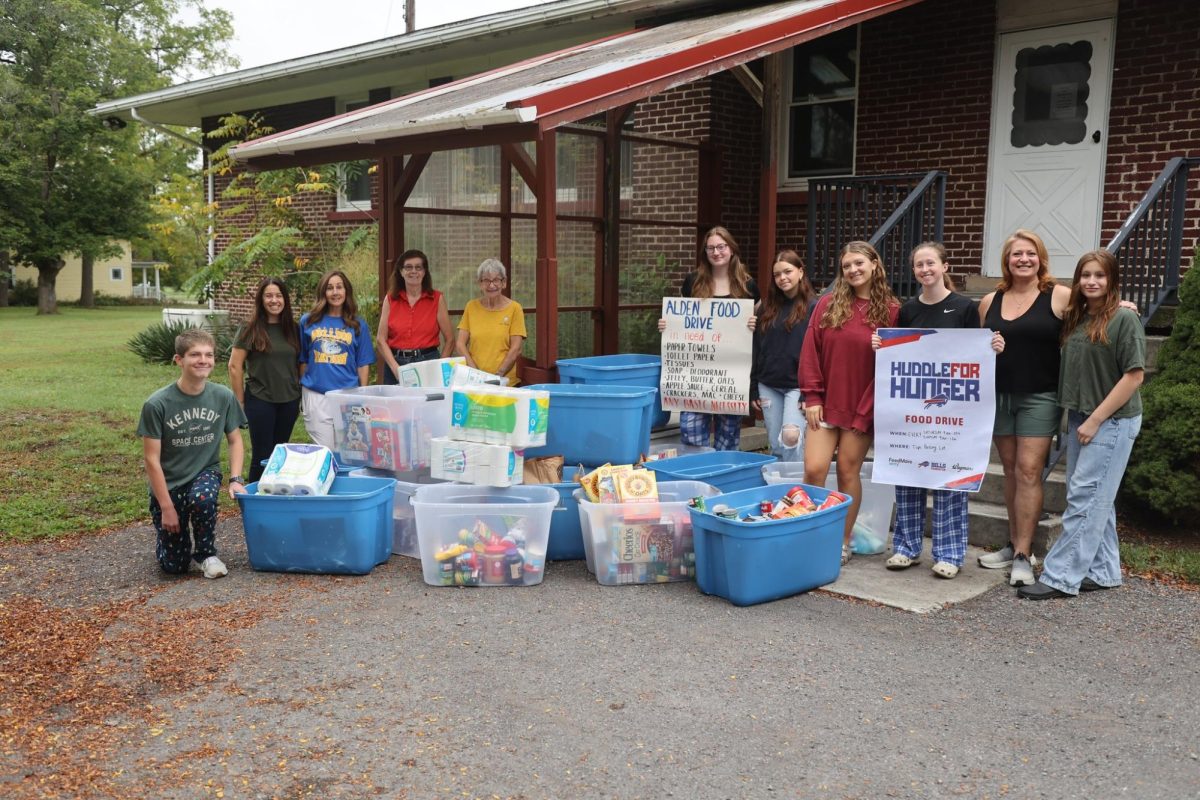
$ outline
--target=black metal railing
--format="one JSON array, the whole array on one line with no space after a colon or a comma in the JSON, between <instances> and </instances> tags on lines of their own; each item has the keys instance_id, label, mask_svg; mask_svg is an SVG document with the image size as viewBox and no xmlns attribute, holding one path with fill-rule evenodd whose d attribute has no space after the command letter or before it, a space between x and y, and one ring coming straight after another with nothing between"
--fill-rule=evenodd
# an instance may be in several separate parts
<instances>
[{"instance_id":1,"label":"black metal railing","mask_svg":"<svg viewBox=\"0 0 1200 800\"><path fill-rule=\"evenodd\" d=\"M1122 296L1138 305L1144 325L1164 302L1179 286L1189 173L1192 168L1200 168L1200 157L1177 157L1171 159L1107 246L1117 258L1121 271Z\"/></svg>"},{"instance_id":2,"label":"black metal railing","mask_svg":"<svg viewBox=\"0 0 1200 800\"><path fill-rule=\"evenodd\" d=\"M916 293L916 284L908 266L911 249L922 241L942 239L945 208L946 172L934 170L926 173L868 176L848 178L814 179L809 182L807 261L810 280L819 290L832 282L839 268L837 261L839 251L850 240L868 240L879 250L897 295L906 298Z\"/></svg>"}]
</instances>

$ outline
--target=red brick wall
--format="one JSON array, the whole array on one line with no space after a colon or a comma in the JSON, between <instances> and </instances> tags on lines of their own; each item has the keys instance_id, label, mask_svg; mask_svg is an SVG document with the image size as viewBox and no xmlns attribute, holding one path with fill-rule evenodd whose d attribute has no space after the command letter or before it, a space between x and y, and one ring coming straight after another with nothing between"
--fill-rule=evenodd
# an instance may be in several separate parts
<instances>
[{"instance_id":1,"label":"red brick wall","mask_svg":"<svg viewBox=\"0 0 1200 800\"><path fill-rule=\"evenodd\" d=\"M1200 3L1171 0L1121 0L1118 13L1105 183L1102 242L1108 242L1171 157L1179 156L1200 157ZM1200 166L1196 167L1189 183L1190 204L1186 216L1183 262L1186 267L1200 235Z\"/></svg>"}]
</instances>

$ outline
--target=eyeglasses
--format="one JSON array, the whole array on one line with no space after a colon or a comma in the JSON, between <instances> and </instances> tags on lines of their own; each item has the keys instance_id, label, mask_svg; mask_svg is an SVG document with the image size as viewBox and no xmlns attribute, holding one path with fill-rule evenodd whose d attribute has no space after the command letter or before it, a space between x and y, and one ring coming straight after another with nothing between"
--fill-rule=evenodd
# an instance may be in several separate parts
<instances>
[{"instance_id":1,"label":"eyeglasses","mask_svg":"<svg viewBox=\"0 0 1200 800\"><path fill-rule=\"evenodd\" d=\"M401 271L408 272L421 272L425 270L424 266L419 264L415 265L406 264L401 267Z\"/></svg>"},{"instance_id":2,"label":"eyeglasses","mask_svg":"<svg viewBox=\"0 0 1200 800\"><path fill-rule=\"evenodd\" d=\"M726 244L718 244L720 245L708 246L704 248L706 252L711 253L715 253L727 251L730 247Z\"/></svg>"},{"instance_id":3,"label":"eyeglasses","mask_svg":"<svg viewBox=\"0 0 1200 800\"><path fill-rule=\"evenodd\" d=\"M482 278L478 281L482 284L489 285L502 285L505 279L501 277L494 278Z\"/></svg>"}]
</instances>

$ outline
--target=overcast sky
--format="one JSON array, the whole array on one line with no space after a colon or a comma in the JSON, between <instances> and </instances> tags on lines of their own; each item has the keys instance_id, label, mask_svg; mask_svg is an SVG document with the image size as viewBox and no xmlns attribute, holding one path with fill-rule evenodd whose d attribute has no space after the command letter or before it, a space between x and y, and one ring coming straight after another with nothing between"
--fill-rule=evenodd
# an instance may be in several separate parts
<instances>
[{"instance_id":1,"label":"overcast sky","mask_svg":"<svg viewBox=\"0 0 1200 800\"><path fill-rule=\"evenodd\" d=\"M223 8L233 13L235 33L231 48L241 61L240 68L248 68L397 35L404 32L404 0L290 0L286 3L265 2L261 0L205 0L205 6ZM418 30L464 19L543 4L551 0L417 0L415 14Z\"/></svg>"}]
</instances>

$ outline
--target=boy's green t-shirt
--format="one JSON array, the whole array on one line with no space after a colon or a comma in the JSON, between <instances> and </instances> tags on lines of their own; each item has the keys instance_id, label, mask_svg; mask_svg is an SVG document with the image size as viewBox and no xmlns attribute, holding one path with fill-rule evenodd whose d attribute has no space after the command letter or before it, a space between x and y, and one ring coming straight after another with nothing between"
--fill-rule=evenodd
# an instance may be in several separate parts
<instances>
[{"instance_id":1,"label":"boy's green t-shirt","mask_svg":"<svg viewBox=\"0 0 1200 800\"><path fill-rule=\"evenodd\" d=\"M188 395L181 391L175 382L155 392L143 405L137 431L139 436L161 440L161 463L168 489L174 489L191 481L204 470L211 468L219 469L221 442L229 432L234 431L246 422L246 418L232 391L223 385L207 383L199 395Z\"/></svg>"}]
</instances>

